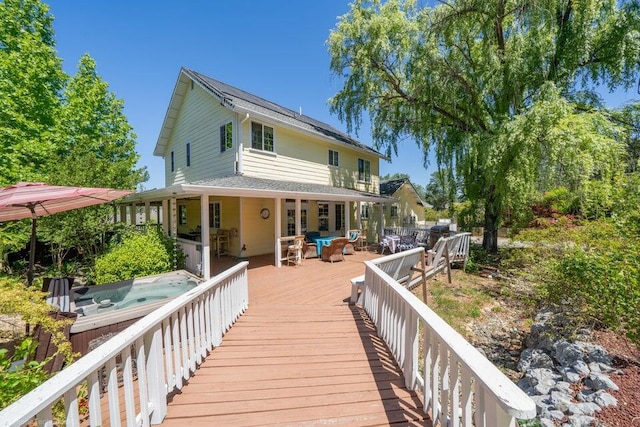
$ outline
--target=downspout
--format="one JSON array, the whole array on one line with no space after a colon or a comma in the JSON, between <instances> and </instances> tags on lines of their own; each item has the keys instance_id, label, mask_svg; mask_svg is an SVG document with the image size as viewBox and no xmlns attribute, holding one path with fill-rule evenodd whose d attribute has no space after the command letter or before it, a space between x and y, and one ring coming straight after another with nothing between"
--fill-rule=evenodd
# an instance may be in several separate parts
<instances>
[{"instance_id":1,"label":"downspout","mask_svg":"<svg viewBox=\"0 0 640 427\"><path fill-rule=\"evenodd\" d=\"M243 175L243 144L242 131L243 125L250 117L248 112L245 116L237 125L238 131L238 138L236 160L236 175ZM236 123L238 123L237 120L237 115L236 118Z\"/></svg>"}]
</instances>

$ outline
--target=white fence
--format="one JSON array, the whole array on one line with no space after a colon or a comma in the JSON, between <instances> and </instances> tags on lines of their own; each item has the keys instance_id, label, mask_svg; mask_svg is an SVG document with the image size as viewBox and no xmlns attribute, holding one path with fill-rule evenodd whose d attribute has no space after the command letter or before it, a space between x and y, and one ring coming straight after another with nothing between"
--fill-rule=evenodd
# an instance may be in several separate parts
<instances>
[{"instance_id":1,"label":"white fence","mask_svg":"<svg viewBox=\"0 0 640 427\"><path fill-rule=\"evenodd\" d=\"M242 262L162 306L65 369L51 379L0 412L0 426L20 426L29 423L36 417L39 425L53 426L52 407L62 399L66 418L66 426L78 426L81 421L80 407L86 408L91 426L121 426L121 414L125 414L125 426L144 426L161 423L167 412L167 395L181 388L210 351L221 344L223 336L248 306L247 262ZM101 403L106 400L108 404L108 418L104 419L101 412Z\"/></svg>"},{"instance_id":2,"label":"white fence","mask_svg":"<svg viewBox=\"0 0 640 427\"><path fill-rule=\"evenodd\" d=\"M400 253L372 261L366 261L362 306L377 327L379 336L386 342L403 372L407 388L418 391L423 397L425 413L430 413L434 426L474 426L499 427L516 426L516 419L530 419L536 416L535 404L531 399L458 333L414 295L383 271L384 263L393 257L396 263ZM420 334L423 341L423 351L419 352Z\"/></svg>"}]
</instances>

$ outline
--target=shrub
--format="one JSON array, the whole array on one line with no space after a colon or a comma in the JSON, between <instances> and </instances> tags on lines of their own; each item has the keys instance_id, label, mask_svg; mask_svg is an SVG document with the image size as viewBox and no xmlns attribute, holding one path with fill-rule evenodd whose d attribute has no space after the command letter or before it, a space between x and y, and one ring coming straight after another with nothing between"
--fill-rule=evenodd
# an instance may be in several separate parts
<instances>
[{"instance_id":1,"label":"shrub","mask_svg":"<svg viewBox=\"0 0 640 427\"><path fill-rule=\"evenodd\" d=\"M173 242L160 231L153 227L149 227L144 231L135 231L127 233L108 250L106 254L97 258L95 265L95 280L97 284L101 284L126 280L138 277L161 273L173 270ZM184 268L184 255L179 251L178 268Z\"/></svg>"},{"instance_id":2,"label":"shrub","mask_svg":"<svg viewBox=\"0 0 640 427\"><path fill-rule=\"evenodd\" d=\"M0 349L0 411L47 380L49 375L44 369L45 361L40 362L32 361L21 363L24 360L35 353L38 343L30 337L26 337L15 349L13 356L9 357L7 349Z\"/></svg>"}]
</instances>

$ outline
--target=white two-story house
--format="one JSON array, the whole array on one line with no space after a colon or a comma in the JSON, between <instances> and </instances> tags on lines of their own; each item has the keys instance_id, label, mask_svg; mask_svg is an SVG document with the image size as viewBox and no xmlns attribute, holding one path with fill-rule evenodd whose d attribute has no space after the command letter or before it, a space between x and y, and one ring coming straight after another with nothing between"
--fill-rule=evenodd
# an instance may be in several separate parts
<instances>
[{"instance_id":1,"label":"white two-story house","mask_svg":"<svg viewBox=\"0 0 640 427\"><path fill-rule=\"evenodd\" d=\"M126 200L133 205L144 204L148 214L150 205L162 205L163 214L159 221L170 235L175 236L186 250L192 265L197 262L203 276L209 277L212 254L226 253L236 257L274 253L274 263L280 266L281 246L285 237L317 231L324 235L345 235L347 230L355 228L365 229L373 238L382 227L381 204L393 200L379 194L379 160L388 158L331 126L186 68L181 68L154 152L165 159L165 188L136 193Z\"/></svg>"}]
</instances>

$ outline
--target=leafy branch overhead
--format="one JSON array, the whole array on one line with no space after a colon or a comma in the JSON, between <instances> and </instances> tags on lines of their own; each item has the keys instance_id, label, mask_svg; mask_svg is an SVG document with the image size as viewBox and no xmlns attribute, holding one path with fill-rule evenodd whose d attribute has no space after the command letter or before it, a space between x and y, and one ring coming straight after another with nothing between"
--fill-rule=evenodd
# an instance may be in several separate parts
<instances>
[{"instance_id":1,"label":"leafy branch overhead","mask_svg":"<svg viewBox=\"0 0 640 427\"><path fill-rule=\"evenodd\" d=\"M640 40L640 6L637 1L591 0L576 2L569 0L521 1L493 0L445 0L430 8L413 1L366 1L356 0L347 14L341 17L327 42L331 56L331 68L342 80L342 88L330 101L332 110L346 123L349 130L359 130L365 113L370 115L374 144L388 154L396 150L397 141L405 137L413 138L426 152L434 150L439 165L456 170L461 177L464 196L484 209L485 248L496 250L498 228L505 210L520 209L541 186L570 177L577 187L593 176L604 177L612 168L599 164L601 150L612 156L607 163L616 164L621 153L618 138L625 130L613 123L606 112L597 108L578 108L577 95L587 92L594 98L594 85L629 88L635 85L639 70ZM576 161L567 154L567 150L580 158Z\"/></svg>"}]
</instances>

